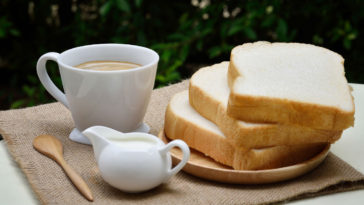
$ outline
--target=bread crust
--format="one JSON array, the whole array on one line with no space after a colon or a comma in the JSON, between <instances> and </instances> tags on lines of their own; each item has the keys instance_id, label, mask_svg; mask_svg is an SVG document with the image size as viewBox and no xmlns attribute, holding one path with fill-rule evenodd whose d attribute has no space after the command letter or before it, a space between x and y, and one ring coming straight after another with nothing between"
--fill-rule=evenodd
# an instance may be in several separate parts
<instances>
[{"instance_id":1,"label":"bread crust","mask_svg":"<svg viewBox=\"0 0 364 205\"><path fill-rule=\"evenodd\" d=\"M236 79L245 77L239 72L234 60L235 51L242 50L243 48L250 49L256 46L269 46L273 43L265 42L258 42L254 43L250 43L235 47L232 51L230 61L228 72L228 84L231 91L229 98L227 111L228 115L241 120L260 123L271 122L285 124L290 124L326 130L343 130L354 125L354 116L355 108L353 100L351 101L354 110L350 112L346 112L336 107L296 101L287 99L267 97L247 95L241 94L234 91L235 83ZM306 44L304 45L318 48L339 58L341 63L344 64L344 59L338 54L324 48ZM303 45L299 43L290 43L292 44Z\"/></svg>"},{"instance_id":2,"label":"bread crust","mask_svg":"<svg viewBox=\"0 0 364 205\"><path fill-rule=\"evenodd\" d=\"M232 166L234 158L234 147L223 138L207 129L204 129L195 125L186 119L177 116L171 108L171 105L168 105L165 114L164 131L167 137L171 139L179 139L183 140L187 143L189 147L197 150L203 153L212 158L216 161L225 165Z\"/></svg>"},{"instance_id":3,"label":"bread crust","mask_svg":"<svg viewBox=\"0 0 364 205\"><path fill-rule=\"evenodd\" d=\"M342 130L354 125L354 112L344 112L333 107L323 106L319 105L274 98L260 97L244 95L239 95L231 93L229 99L227 113L230 116L244 121L260 123L274 122L284 124L291 124L319 129L334 130Z\"/></svg>"},{"instance_id":4,"label":"bread crust","mask_svg":"<svg viewBox=\"0 0 364 205\"><path fill-rule=\"evenodd\" d=\"M330 130L316 129L308 127L273 123L266 123L259 126L245 126L237 119L227 114L227 106L216 100L212 97L204 90L193 82L198 79L199 72L203 73L205 69L210 69L210 67L205 67L196 72L191 78L189 88L189 98L191 106L202 116L215 123L228 139L234 144L239 147L252 148L258 148L282 145L295 145L313 143L332 143L339 139L342 133L342 130ZM211 66L212 67L218 65L218 64Z\"/></svg>"},{"instance_id":5,"label":"bread crust","mask_svg":"<svg viewBox=\"0 0 364 205\"><path fill-rule=\"evenodd\" d=\"M226 137L204 128L192 122L188 119L180 116L175 113L170 103L166 109L165 118L165 123L164 130L167 137L171 139L183 139L190 147L199 151L210 157L220 163L241 170L255 170L276 168L290 165L298 163L308 159L320 152L326 145L325 143L308 144L288 146L278 146L260 149L249 149L233 145L228 141Z\"/></svg>"}]
</instances>

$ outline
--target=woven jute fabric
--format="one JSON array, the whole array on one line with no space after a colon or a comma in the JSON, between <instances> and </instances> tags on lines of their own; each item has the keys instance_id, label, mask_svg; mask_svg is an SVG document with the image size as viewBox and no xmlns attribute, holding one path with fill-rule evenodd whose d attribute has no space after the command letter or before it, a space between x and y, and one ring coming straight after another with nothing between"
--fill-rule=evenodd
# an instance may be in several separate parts
<instances>
[{"instance_id":1,"label":"woven jute fabric","mask_svg":"<svg viewBox=\"0 0 364 205\"><path fill-rule=\"evenodd\" d=\"M124 193L108 185L101 177L96 164L91 146L81 144L70 141L68 137L74 126L70 113L61 103L52 103L34 107L0 112L0 131L14 160L18 163L31 185L39 200L43 204L92 204L84 198L80 194L67 178L61 168L53 161L34 150L32 146L32 140L37 136L43 134L50 134L56 136L64 146L64 158L85 180L94 194L95 200L93 204L228 204L260 204L281 202L331 193L364 188L364 176L342 160L330 153L326 159L319 167L307 174L293 180L266 185L235 185L218 183L204 180L182 172L171 178L167 183L147 192L135 194ZM188 81L186 80L180 83L154 90L151 99L144 121L151 126L151 133L155 135L163 128L165 109L172 95L188 88Z\"/></svg>"}]
</instances>

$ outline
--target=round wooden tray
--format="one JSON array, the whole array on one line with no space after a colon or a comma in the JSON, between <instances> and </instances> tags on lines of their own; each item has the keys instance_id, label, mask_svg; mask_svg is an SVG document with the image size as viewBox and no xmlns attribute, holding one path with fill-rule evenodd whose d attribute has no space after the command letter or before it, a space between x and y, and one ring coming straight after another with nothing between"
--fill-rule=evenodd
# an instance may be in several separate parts
<instances>
[{"instance_id":1,"label":"round wooden tray","mask_svg":"<svg viewBox=\"0 0 364 205\"><path fill-rule=\"evenodd\" d=\"M326 157L330 149L330 145L328 145L317 155L310 159L301 163L281 168L273 169L251 171L247 170L235 170L230 167L221 164L193 149L191 149L191 154L189 160L183 169L186 172L192 175L205 179L219 182L235 184L264 184L277 182L291 179L302 175L317 167ZM179 148L174 148L171 150L172 162L174 165L180 162L182 154ZM167 143L171 140L166 138L164 131L161 131L158 137Z\"/></svg>"}]
</instances>

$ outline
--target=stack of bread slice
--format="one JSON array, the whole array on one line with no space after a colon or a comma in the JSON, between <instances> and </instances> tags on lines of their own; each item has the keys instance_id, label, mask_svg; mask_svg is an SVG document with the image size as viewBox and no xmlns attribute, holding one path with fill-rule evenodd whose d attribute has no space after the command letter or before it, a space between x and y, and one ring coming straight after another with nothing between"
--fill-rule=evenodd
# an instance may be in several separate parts
<instances>
[{"instance_id":1,"label":"stack of bread slice","mask_svg":"<svg viewBox=\"0 0 364 205\"><path fill-rule=\"evenodd\" d=\"M224 62L199 69L190 79L189 89L173 96L166 110L164 132L169 139L182 139L191 147L214 159L218 162L238 170L255 170L276 168L299 163L316 155L328 144L333 143L340 138L343 130L353 125L354 119L354 106L350 88L344 75L343 58L339 55L327 49L307 44L256 42L235 47L231 53L230 62Z\"/></svg>"}]
</instances>

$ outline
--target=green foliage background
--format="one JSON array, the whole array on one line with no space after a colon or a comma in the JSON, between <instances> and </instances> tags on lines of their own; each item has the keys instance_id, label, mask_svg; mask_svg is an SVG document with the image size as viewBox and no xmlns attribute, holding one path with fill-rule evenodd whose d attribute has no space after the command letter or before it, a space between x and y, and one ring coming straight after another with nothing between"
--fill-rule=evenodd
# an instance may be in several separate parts
<instances>
[{"instance_id":1,"label":"green foliage background","mask_svg":"<svg viewBox=\"0 0 364 205\"><path fill-rule=\"evenodd\" d=\"M364 42L362 38L364 30L364 2L359 0L337 1L323 0L299 1L277 0L214 1L206 0L179 1L157 0L152 1L140 0L45 0L23 1L1 0L0 8L0 109L16 108L48 102L52 100L41 85L36 75L35 66L37 59L44 53L51 51L61 52L72 47L89 44L109 42L135 44L149 47L157 51L161 57L157 73L156 86L163 86L191 75L198 66L215 63L229 59L230 50L237 45L258 40L311 43L328 48L341 54L345 59L346 74L349 82L364 83ZM57 85L61 87L61 81L55 64L49 63L49 73Z\"/></svg>"}]
</instances>

